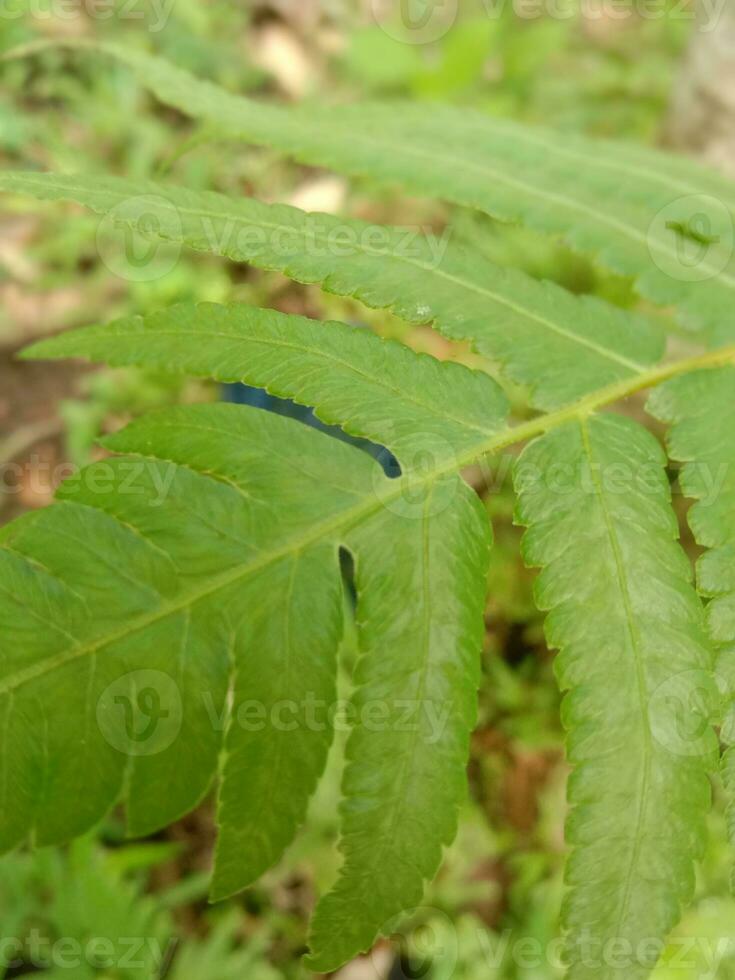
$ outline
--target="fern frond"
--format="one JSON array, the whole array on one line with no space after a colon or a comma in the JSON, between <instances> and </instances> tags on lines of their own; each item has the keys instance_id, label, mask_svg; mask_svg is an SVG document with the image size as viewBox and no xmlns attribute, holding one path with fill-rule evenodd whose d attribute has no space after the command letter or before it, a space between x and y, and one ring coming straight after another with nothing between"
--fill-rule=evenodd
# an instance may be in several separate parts
<instances>
[{"instance_id":1,"label":"fern frond","mask_svg":"<svg viewBox=\"0 0 735 980\"><path fill-rule=\"evenodd\" d=\"M656 947L679 918L681 905L690 899L694 885L693 861L701 854L709 793L706 769L718 751L713 732L706 726L695 741L687 741L679 728L678 697L708 723L711 656L698 599L692 587L687 559L677 542L678 529L670 504L664 457L654 438L634 421L609 415L574 421L529 445L517 464L518 522L528 526L524 539L524 557L530 565L543 567L535 592L539 608L549 611L546 628L549 645L560 650L555 666L564 697L563 719L568 732L568 756L573 768L568 794L572 808L566 834L572 849L565 876L570 887L564 910L571 980L645 977L656 962Z\"/></svg>"},{"instance_id":2,"label":"fern frond","mask_svg":"<svg viewBox=\"0 0 735 980\"><path fill-rule=\"evenodd\" d=\"M0 541L0 622L19 637L15 652L3 658L0 697L4 737L0 760L0 847L7 849L28 838L51 844L84 831L123 797L132 833L152 832L191 809L220 773L214 897L222 897L245 887L280 856L301 823L329 749L342 609L338 548L348 548L356 562L361 651L355 682L342 820L345 869L333 897L327 896L317 915L313 945L315 962L333 967L366 948L395 914L418 899L455 830L478 682L489 526L477 499L456 475L453 452L437 453L407 493L365 454L288 419L240 407L204 405L153 413L106 441L109 448L124 455L92 465L60 489L61 503L8 527ZM323 349L311 322L294 318L294 336L311 349L313 375L307 383L309 398L355 430L385 439L389 447L407 452L432 429L432 414L417 386L422 382L445 406L451 380L455 421L444 435L458 440L466 424L479 446L501 427L506 402L492 379L454 364L444 364L337 324L322 327ZM245 326L237 343L254 343L269 315L204 306L201 315ZM345 342L340 377L326 371L336 331ZM288 365L274 382L290 390L304 381ZM358 364L366 394L364 409L351 399ZM153 714L162 723L153 742L143 735ZM94 347L96 330L68 339ZM253 731L247 707L255 705L262 724ZM266 357L255 370L261 379L274 368ZM391 387L405 371L407 394ZM151 362L156 363L156 331L151 330ZM204 351L217 372L217 350ZM440 461L448 475L434 475Z\"/></svg>"},{"instance_id":3,"label":"fern frond","mask_svg":"<svg viewBox=\"0 0 735 980\"><path fill-rule=\"evenodd\" d=\"M716 343L734 339L731 312L735 291L735 191L731 182L692 162L650 150L531 127L468 110L406 103L282 107L236 96L160 59L118 45L91 46L131 67L138 79L166 104L253 143L276 148L301 161L403 187L412 192L476 208L504 221L521 222L541 231L563 236L574 249L590 254L615 273L635 277L640 294L656 303L679 307L685 325L709 329Z\"/></svg>"},{"instance_id":4,"label":"fern frond","mask_svg":"<svg viewBox=\"0 0 735 980\"><path fill-rule=\"evenodd\" d=\"M409 323L433 323L449 339L470 341L477 351L498 363L510 379L529 387L533 406L549 411L613 382L639 373L662 358L664 335L654 323L591 297L576 297L552 283L539 282L517 270L500 269L482 257L448 244L440 255L436 243L414 232L407 240L405 231L370 225L341 217L305 213L293 208L169 186L111 178L39 174L0 174L0 190L30 194L39 198L73 200L101 214L112 214L116 222L136 228L143 214L161 238L286 274L299 282L320 283L327 292L355 297L370 307L392 309Z\"/></svg>"},{"instance_id":5,"label":"fern frond","mask_svg":"<svg viewBox=\"0 0 735 980\"><path fill-rule=\"evenodd\" d=\"M225 405L196 407L162 414L113 438L111 446L145 455L117 458L94 465L60 488L61 503L11 528L0 550L0 622L19 641L3 658L0 685L4 731L1 784L7 795L0 810L0 844L5 850L30 835L40 844L64 840L90 827L124 792L131 831L142 834L164 826L192 808L207 789L218 764L231 664L248 675L250 658L274 671L283 651L268 650L266 626L249 638L241 621L259 605L268 606L283 566L303 553L312 581L320 583L325 599L307 612L320 643L314 657L312 687L323 691L325 669L339 640L339 575L333 531L357 512L375 507L375 467L364 454L290 421ZM273 812L287 814L309 790L326 750L323 735L313 740L306 731L300 753L315 753L310 765L302 758L288 790L296 802L281 801ZM136 734L160 706L171 719L158 727L176 737L172 744L143 743L144 753L137 754ZM268 703L268 692L253 669L249 697ZM295 615L282 594L281 613L272 626L275 635L281 617ZM145 685L145 696L130 687L139 681ZM296 607L306 597L294 592Z\"/></svg>"},{"instance_id":6,"label":"fern frond","mask_svg":"<svg viewBox=\"0 0 735 980\"><path fill-rule=\"evenodd\" d=\"M356 555L361 651L351 715L356 721L347 748L341 840L346 862L339 883L317 910L312 943L315 969L330 970L371 945L376 935L402 910L418 902L455 830L456 809L464 793L464 766L476 708L489 530L477 497L455 476L423 491L423 500L382 509L338 539ZM387 443L404 464L417 449L425 470L425 452L434 449L430 467L502 429L508 405L493 379L455 364L442 363L343 324L323 324L266 311L203 304L63 335L31 348L31 356L82 355L121 364L148 364L257 384L316 407L326 421L340 422L351 432ZM323 567L335 555L312 549L261 569L251 587L241 586L241 608L258 610L244 618L232 656L235 664L233 711L252 698L270 705L307 693L321 704L334 704L334 640L339 634L336 598L325 586ZM245 739L231 726L226 742L220 805L220 832L212 894L219 899L249 884L278 857L298 826L330 740L315 739L315 760L293 732L265 733ZM213 473L252 494L240 470L249 459L211 471L213 423L205 426L187 411L140 420L110 443L119 452L142 452ZM296 779L306 790L285 798Z\"/></svg>"},{"instance_id":7,"label":"fern frond","mask_svg":"<svg viewBox=\"0 0 735 980\"><path fill-rule=\"evenodd\" d=\"M511 427L504 394L488 375L427 357L353 328L244 307L189 304L44 341L32 355L145 365L252 384L314 408L323 420L388 447L401 461L402 478L391 481L367 454L287 419L230 405L187 407L149 415L105 442L117 456L90 466L60 489L58 504L0 530L0 626L15 638L0 663L0 848L66 840L93 825L116 801L124 801L132 833L152 832L190 810L217 779L219 831L212 891L219 898L243 889L279 858L301 824L329 752L342 608L341 549L355 558L359 644L341 808L341 877L318 906L312 930L312 967L330 971L369 946L401 910L417 903L455 829L475 705L490 530L481 506L457 473L480 456L541 435L522 455L516 474L526 561L542 568L536 594L557 659L571 762L568 883L565 917L572 980L642 980L693 888L693 862L701 851L709 791L707 770L718 750L711 728L712 649L670 502L664 455L637 422L594 412L634 392L707 365L722 369L675 379L651 405L673 425L672 456L729 468L714 510L692 509L693 528L709 552L698 572L721 665L735 648L734 445L726 423L706 427L733 387L733 348L662 366L664 335L648 320L506 269L449 242L342 218L144 182L47 174L3 174L0 190L79 202L122 226L285 274L468 342L529 391L532 405L549 413ZM390 106L281 109L236 98L150 57L103 48L130 64L163 101L304 160L405 185L554 233L636 280L645 297L679 306L693 325L709 327L716 343L731 334L733 189L684 162L568 138L452 110ZM699 242L706 282L685 281L671 266L686 242ZM690 225L691 198L710 221L706 234ZM702 477L688 464L684 487L702 498Z\"/></svg>"},{"instance_id":8,"label":"fern frond","mask_svg":"<svg viewBox=\"0 0 735 980\"><path fill-rule=\"evenodd\" d=\"M549 641L566 648L562 686L575 686L577 671L585 694L568 703L573 757L582 763L571 795L577 806L570 830L578 849L569 873L577 889L567 918L574 937L589 928L633 941L638 904L620 914L619 884L603 860L611 847L628 847L630 894L652 904L642 922L658 936L676 917L698 845L707 787L701 758L673 759L642 739L643 689L650 678L690 694L708 684L698 606L687 579L654 443L623 421L589 419L587 443L574 420L624 393L617 383L576 405L513 428L493 418L461 457L436 445L428 466L391 481L367 455L287 419L230 405L189 407L149 415L106 442L120 456L93 465L60 489L61 502L0 532L0 622L21 640L2 664L0 700L5 737L0 755L0 784L6 805L0 808L0 847L10 848L30 835L39 842L61 841L89 827L119 798L126 800L130 829L137 834L165 825L194 805L219 773L219 838L212 894L220 897L244 887L280 855L300 824L325 760L332 732L301 717L308 703L327 704L334 693L334 657L340 634L339 547L356 559L361 657L358 662L342 811L343 873L315 918L312 963L328 970L368 946L402 908L415 903L453 833L473 708L489 530L477 504L454 472L481 454L550 430L529 452L542 482L522 485L522 516L530 521L528 560L549 565L539 593L541 607L555 606ZM367 377L365 409L343 396L329 372L315 369L307 393L330 417L413 452L409 412L418 446L436 421L407 397L386 394L405 428L377 415L378 379ZM458 365L442 364L371 337L361 348L345 343L345 368L361 353L364 367L395 379L395 362L412 377L434 382L441 401L451 374L461 418L471 418L463 384L486 406L505 406L493 381ZM658 470L650 500L635 481L613 497L546 493L561 463L586 477L631 460ZM689 818L689 838L656 836L646 822L618 829L607 811L631 795L645 817L665 801L677 835ZM294 328L318 365L323 340L350 328L295 320ZM247 705L259 706L261 721L285 703L296 715L298 731L269 724L251 731ZM129 341L113 351L120 363L145 363L145 322L136 321ZM69 335L69 351L101 357L101 327ZM186 343L171 362L217 371L221 351L190 352ZM227 317L254 332L264 313L203 306L203 317ZM598 737L618 747L640 779L620 781L622 761L599 756ZM655 737L668 745L675 726L654 692ZM631 380L630 389L690 366L682 362ZM626 593L618 558L643 582L641 593ZM610 708L601 685L613 676L624 700ZM160 363L159 320L153 318L150 363ZM151 716L171 721L152 741L145 734ZM289 368L276 381L290 392L298 380ZM588 650L601 641L604 656L598 669ZM37 349L60 354L66 337ZM266 358L252 368L263 381L270 369ZM297 642L293 628L307 619ZM651 778L641 787L641 765Z\"/></svg>"}]
</instances>

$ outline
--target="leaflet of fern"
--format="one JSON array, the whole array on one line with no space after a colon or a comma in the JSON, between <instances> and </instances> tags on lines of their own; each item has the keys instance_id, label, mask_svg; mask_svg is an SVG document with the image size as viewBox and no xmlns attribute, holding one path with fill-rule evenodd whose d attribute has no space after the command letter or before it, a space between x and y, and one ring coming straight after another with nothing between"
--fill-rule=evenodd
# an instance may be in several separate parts
<instances>
[{"instance_id":1,"label":"leaflet of fern","mask_svg":"<svg viewBox=\"0 0 735 980\"><path fill-rule=\"evenodd\" d=\"M18 637L15 653L4 659L0 691L5 736L0 764L4 800L0 844L6 850L30 836L39 843L62 841L89 828L120 798L125 799L131 832L145 834L169 823L198 803L219 771L218 844L212 894L220 898L246 886L279 857L300 825L325 761L332 733L297 716L297 733L275 724L273 711L284 702L333 704L342 599L337 549L350 548L357 564L362 656L356 679L356 726L349 744L343 811L344 874L316 917L314 961L335 966L370 945L392 917L420 896L454 833L477 689L489 528L479 503L459 477L418 480L407 497L366 454L289 420L251 409L206 404L154 413L106 441L120 456L91 466L60 489L61 502L6 529L0 539L0 624ZM435 364L410 353L420 368L486 383L496 409L504 404L493 382L458 366ZM364 902L367 871L378 880L358 929L334 931L328 924ZM164 723L155 741L138 740L153 706ZM364 723L365 711L376 704L388 711L379 732ZM254 731L242 714L253 702L263 710L266 726ZM417 714L407 731L399 728L406 702L415 702ZM371 842L380 841L381 871ZM378 791L388 778L392 793Z\"/></svg>"},{"instance_id":2,"label":"leaflet of fern","mask_svg":"<svg viewBox=\"0 0 735 980\"><path fill-rule=\"evenodd\" d=\"M428 484L401 519L385 511L355 530L347 539L357 561L358 619L362 656L356 671L353 711L358 720L348 740L341 812L341 848L345 860L338 883L317 907L312 927L312 968L321 972L335 970L354 950L368 951L378 934L395 925L398 914L421 903L424 882L433 876L440 864L442 846L451 843L456 831L458 806L465 797L470 732L475 726L490 536L488 522L477 496L457 476ZM380 724L375 724L375 709L384 711Z\"/></svg>"},{"instance_id":3,"label":"leaflet of fern","mask_svg":"<svg viewBox=\"0 0 735 980\"><path fill-rule=\"evenodd\" d=\"M374 465L363 454L289 421L225 405L194 407L157 416L155 429L142 422L112 442L147 455L100 462L60 488L62 502L10 530L0 551L2 624L18 641L2 664L3 741L2 784L15 802L2 810L1 846L8 848L31 834L40 844L63 840L88 828L125 792L131 830L146 833L169 823L193 807L208 789L218 761L231 664L256 654L251 646L244 648L240 619L252 610L251 581L269 598L281 564L303 550L314 575L318 565L326 599L310 609L308 618L324 641L309 673L298 681L319 689L340 635L336 615L339 574L335 543L330 550L327 529L357 508L373 505ZM169 713L177 737L166 745L167 724L160 725L162 742L135 747L151 700L169 695L160 710ZM327 747L306 732L302 749L313 760L284 794L306 797ZM170 462L176 440L187 442L186 466ZM252 698L267 700L266 682L254 670ZM287 814L297 804L284 802L276 811ZM127 704L133 718L118 714ZM145 682L146 697L133 687ZM284 600L282 615L293 615ZM306 597L293 593L296 605ZM289 445L290 459L280 454Z\"/></svg>"},{"instance_id":4,"label":"leaflet of fern","mask_svg":"<svg viewBox=\"0 0 735 980\"><path fill-rule=\"evenodd\" d=\"M237 304L229 306L183 304L149 316L125 318L107 326L68 332L26 350L27 357L83 357L117 365L141 365L229 381L242 381L315 408L323 422L342 425L347 432L390 446L405 470L425 463L424 453L437 459L466 451L504 426L509 407L501 390L489 375L412 351L398 342L384 341L371 332L335 322L326 323Z\"/></svg>"},{"instance_id":5,"label":"leaflet of fern","mask_svg":"<svg viewBox=\"0 0 735 980\"><path fill-rule=\"evenodd\" d=\"M564 912L571 980L645 978L655 963L659 944L679 918L681 906L692 897L695 859L700 855L710 794L706 768L716 755L716 739L707 725L691 740L680 729L676 707L682 700L707 717L711 659L700 603L691 585L688 561L677 541L678 531L664 470L665 459L655 439L636 422L608 414L573 422L531 444L520 457L516 472L519 522L527 526L523 554L530 565L543 567L535 589L539 607L549 612L546 628L549 645L560 650L555 667L564 698L563 720L568 732L568 755L573 768L568 791L571 808L566 837L572 849L567 866L568 891Z\"/></svg>"},{"instance_id":6,"label":"leaflet of fern","mask_svg":"<svg viewBox=\"0 0 735 980\"><path fill-rule=\"evenodd\" d=\"M340 217L305 213L293 208L144 182L98 177L1 173L0 190L30 194L41 198L74 200L102 214L113 214L117 223L137 229L143 216L162 238L281 272L298 281L320 283L328 292L355 297L373 308L389 308L411 323L432 323L449 339L470 341L478 352L497 362L509 378L529 387L531 404L550 410L609 383L637 374L660 359L665 346L662 331L649 320L615 308L593 297L576 297L554 284L537 281L517 270L499 268L477 254L410 232L370 225Z\"/></svg>"},{"instance_id":7,"label":"leaflet of fern","mask_svg":"<svg viewBox=\"0 0 735 980\"><path fill-rule=\"evenodd\" d=\"M576 250L594 255L598 261L619 274L635 277L641 294L655 303L678 306L686 326L707 328L716 344L734 338L731 313L735 292L735 195L731 181L690 161L643 148L532 127L471 110L397 102L334 106L277 106L234 95L163 60L118 45L98 45L93 48L122 61L162 102L250 142L275 148L308 163L402 187L407 190L481 210L504 221L521 222L544 232L563 235Z\"/></svg>"},{"instance_id":8,"label":"leaflet of fern","mask_svg":"<svg viewBox=\"0 0 735 980\"><path fill-rule=\"evenodd\" d=\"M735 389L735 368L723 368L688 374L673 380L655 391L648 402L649 412L670 425L667 441L670 457L683 463L680 479L683 494L695 500L687 517L697 542L707 550L697 564L698 591L709 600L707 612L710 635L717 648L717 677L725 703L721 708L722 740L729 747L724 756L723 774L731 800L735 800L735 751L732 747L735 734L732 706L735 695L735 429L732 422L732 413L722 408L731 405ZM730 837L735 842L735 807L731 804L729 812Z\"/></svg>"}]
</instances>

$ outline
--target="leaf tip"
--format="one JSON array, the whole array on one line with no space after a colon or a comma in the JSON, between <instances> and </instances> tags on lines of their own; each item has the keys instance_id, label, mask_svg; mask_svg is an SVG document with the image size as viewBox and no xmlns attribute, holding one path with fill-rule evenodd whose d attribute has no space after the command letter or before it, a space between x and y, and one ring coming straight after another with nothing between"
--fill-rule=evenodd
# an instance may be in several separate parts
<instances>
[{"instance_id":1,"label":"leaf tip","mask_svg":"<svg viewBox=\"0 0 735 980\"><path fill-rule=\"evenodd\" d=\"M63 356L58 351L56 344L56 338L48 338L33 343L21 349L15 356L20 360L40 360L56 358Z\"/></svg>"}]
</instances>

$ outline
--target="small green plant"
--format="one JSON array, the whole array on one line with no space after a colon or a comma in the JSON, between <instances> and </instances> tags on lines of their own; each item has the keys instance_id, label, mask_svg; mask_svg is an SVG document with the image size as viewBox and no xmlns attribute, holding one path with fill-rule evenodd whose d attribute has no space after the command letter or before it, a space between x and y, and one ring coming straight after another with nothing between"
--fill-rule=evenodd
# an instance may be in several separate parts
<instances>
[{"instance_id":1,"label":"small green plant","mask_svg":"<svg viewBox=\"0 0 735 980\"><path fill-rule=\"evenodd\" d=\"M236 909L219 910L206 938L180 938L172 913L179 907L206 894L206 876L194 875L159 892L155 897L145 893L150 872L176 857L179 847L171 843L122 846L105 850L97 840L85 835L75 840L68 850L50 849L7 855L1 862L0 909L3 925L0 977L26 975L42 972L49 977L73 976L80 979L125 977L146 980L165 977L169 980L208 980L213 976L227 980L246 975L257 980L275 980L279 975L263 956L264 935L253 935L246 951L236 947L243 931L244 914Z\"/></svg>"},{"instance_id":2,"label":"small green plant","mask_svg":"<svg viewBox=\"0 0 735 980\"><path fill-rule=\"evenodd\" d=\"M351 327L235 305L189 304L64 334L30 348L27 357L78 357L246 383L314 408L320 419L391 450L401 469L394 479L363 451L277 415L235 406L199 404L151 413L105 441L116 456L87 467L60 488L59 502L0 531L0 623L15 638L0 663L0 847L60 842L82 833L123 799L131 834L152 833L193 808L217 779L219 836L212 888L215 900L243 890L280 857L302 823L331 745L343 603L340 553L354 559L359 641L341 809L342 872L314 914L309 965L328 972L369 946L421 897L455 831L479 678L490 526L462 468L528 442L516 463L517 521L526 527L524 558L542 569L535 588L562 689L570 760L567 897L562 911L572 980L647 977L692 891L719 750L712 724L730 690L735 626L734 193L731 183L688 162L641 149L568 137L441 107L394 105L283 108L238 98L152 57L107 45L160 100L232 136L277 148L301 161L405 187L554 235L621 276L631 277L642 299L679 311L678 323L617 308L494 265L480 253L420 234L260 202L110 177L5 172L0 190L85 204L118 227L285 274L471 343L528 404L513 423L504 389L488 374L437 360ZM666 452L637 418L603 411L648 388L650 415L668 425L668 458L684 464L680 485L695 503L688 520L703 554L695 586L672 505ZM725 780L733 783L733 756L726 756Z\"/></svg>"}]
</instances>

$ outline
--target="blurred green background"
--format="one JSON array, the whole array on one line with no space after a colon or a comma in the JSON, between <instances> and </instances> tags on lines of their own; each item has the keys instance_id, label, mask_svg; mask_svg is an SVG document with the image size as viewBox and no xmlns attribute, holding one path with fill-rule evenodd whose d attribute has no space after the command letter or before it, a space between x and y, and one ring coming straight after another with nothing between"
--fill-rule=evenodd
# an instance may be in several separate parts
<instances>
[{"instance_id":1,"label":"blurred green background","mask_svg":"<svg viewBox=\"0 0 735 980\"><path fill-rule=\"evenodd\" d=\"M248 3L183 0L91 2L6 0L0 7L0 52L39 38L101 37L154 51L230 89L271 100L389 98L446 101L513 118L645 143L659 143L672 88L692 26L691 7L665 0L659 17L610 17L591 0L558 0L533 16L518 16L518 3L462 2L449 28L417 45L401 38L398 3L380 26L370 4L336 0ZM565 765L552 663L532 601L532 575L521 567L506 465L473 477L496 526L478 727L473 739L469 795L457 839L421 908L368 958L344 967L342 980L419 977L437 980L543 980L561 975L556 939L562 882ZM338 868L336 841L341 745L338 741L305 830L279 866L245 895L213 908L205 900L215 825L211 802L151 841L126 842L116 813L93 835L66 848L15 854L0 860L0 976L171 978L175 980L267 980L308 976L301 963L309 911ZM217 258L184 252L155 279L120 276L119 242L102 238L99 219L73 207L3 199L0 213L0 522L48 503L58 478L99 455L95 439L155 405L222 397L216 386L134 370L85 370L73 365L18 364L16 349L43 334L186 300L245 301L282 310L358 323L443 358L479 363L465 349L355 303ZM50 51L0 65L0 155L3 167L114 173L296 204L309 210L344 211L375 221L445 228L502 262L624 306L634 303L627 283L604 275L551 239L300 167L201 129L144 93L125 69L95 56ZM702 866L697 900L674 937L655 978L735 978L732 941L735 917L725 845L713 844ZM342 649L345 686L356 649L350 634ZM723 841L720 801L711 819Z\"/></svg>"}]
</instances>

